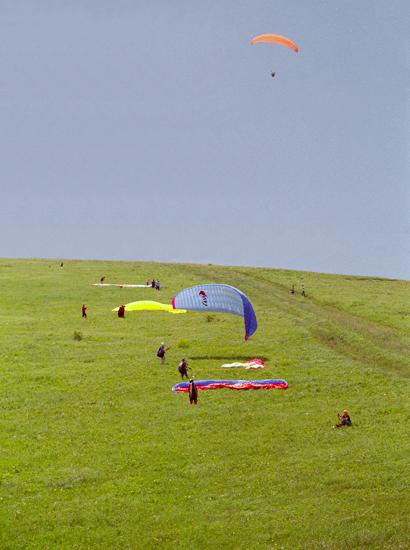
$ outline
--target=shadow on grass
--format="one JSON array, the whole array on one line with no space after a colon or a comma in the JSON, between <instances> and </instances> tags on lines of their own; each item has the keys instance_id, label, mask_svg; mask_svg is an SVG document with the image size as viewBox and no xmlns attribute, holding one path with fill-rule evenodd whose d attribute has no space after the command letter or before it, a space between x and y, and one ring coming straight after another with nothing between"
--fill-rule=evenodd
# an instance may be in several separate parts
<instances>
[{"instance_id":1,"label":"shadow on grass","mask_svg":"<svg viewBox=\"0 0 410 550\"><path fill-rule=\"evenodd\" d=\"M246 356L242 355L200 355L196 356L191 356L190 359L193 360L225 360L242 361L246 361L257 358L255 355L250 355ZM258 355L257 357L265 362L269 360L269 357L262 355Z\"/></svg>"}]
</instances>

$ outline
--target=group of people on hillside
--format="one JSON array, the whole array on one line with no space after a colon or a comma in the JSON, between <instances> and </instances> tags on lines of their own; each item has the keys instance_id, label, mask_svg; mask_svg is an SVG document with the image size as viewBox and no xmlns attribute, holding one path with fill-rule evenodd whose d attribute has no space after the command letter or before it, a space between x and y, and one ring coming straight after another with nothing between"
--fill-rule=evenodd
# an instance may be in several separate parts
<instances>
[{"instance_id":1,"label":"group of people on hillside","mask_svg":"<svg viewBox=\"0 0 410 550\"><path fill-rule=\"evenodd\" d=\"M186 359L182 358L178 366L178 372L180 373L182 381L185 377L189 382L189 392L188 392L190 404L197 404L198 398L198 389L192 376L190 377L188 373L189 367ZM338 412L338 421L334 427L337 428L341 428L347 426L352 426L352 422L348 411L345 409L340 415ZM164 346L166 345L162 342L156 354L160 359L161 365L165 363L166 352L171 348ZM125 315L125 304L118 307L118 317L123 318ZM151 284L152 288L160 289L160 285L158 280L152 280ZM82 317L87 319L87 308L84 303L82 306ZM294 284L289 292L293 295L296 295L295 286ZM302 284L301 295L306 297L306 293L303 285ZM101 282L105 279L102 276ZM150 284L148 280L147 287Z\"/></svg>"},{"instance_id":2,"label":"group of people on hillside","mask_svg":"<svg viewBox=\"0 0 410 550\"><path fill-rule=\"evenodd\" d=\"M182 359L179 364L178 369L182 379L186 378L189 379L188 372L188 364L185 358L182 358ZM162 342L159 348L158 347L157 355L160 359L161 364L165 364L165 358L166 352L171 348L169 347L166 348L164 343Z\"/></svg>"},{"instance_id":3,"label":"group of people on hillside","mask_svg":"<svg viewBox=\"0 0 410 550\"><path fill-rule=\"evenodd\" d=\"M161 289L160 281L157 279L152 279L152 281L147 280L146 285L157 290ZM120 318L124 318L125 316L125 305L123 304L119 306L118 311L118 317ZM87 318L87 314L86 312L87 308L84 303L82 306L82 316L83 318ZM100 277L100 282L102 285L105 280L105 276Z\"/></svg>"},{"instance_id":4,"label":"group of people on hillside","mask_svg":"<svg viewBox=\"0 0 410 550\"><path fill-rule=\"evenodd\" d=\"M181 362L179 363L178 370L181 375L182 380L185 376L188 380L189 379L188 372L188 364L185 358L182 358ZM165 364L165 358L166 352L171 348L169 347L166 348L164 343L162 342L159 348L158 347L157 355L160 359L161 364Z\"/></svg>"},{"instance_id":5,"label":"group of people on hillside","mask_svg":"<svg viewBox=\"0 0 410 550\"><path fill-rule=\"evenodd\" d=\"M181 376L182 380L185 378L189 380L189 398L190 404L197 404L198 396L198 391L195 383L193 378L189 376L188 371L188 363L185 358L182 358L178 366L178 370ZM157 352L157 357L159 357L161 364L165 364L165 356L170 347L166 348L164 343L162 342Z\"/></svg>"},{"instance_id":6,"label":"group of people on hillside","mask_svg":"<svg viewBox=\"0 0 410 550\"><path fill-rule=\"evenodd\" d=\"M189 380L189 398L190 404L197 404L198 396L198 390L194 380L192 376L189 376L188 369L189 371L188 363L186 359L182 358L178 366L178 370L181 376L182 381L185 378ZM346 426L352 426L352 422L349 414L347 410L344 410L341 415L338 412L338 423L333 427L338 428ZM165 364L165 356L170 347L165 347L165 344L162 342L157 352L157 357L160 357L161 364Z\"/></svg>"},{"instance_id":7,"label":"group of people on hillside","mask_svg":"<svg viewBox=\"0 0 410 550\"><path fill-rule=\"evenodd\" d=\"M161 289L160 281L157 279L152 279L152 281L147 280L146 283L147 286L149 286L154 289L159 290Z\"/></svg>"},{"instance_id":8,"label":"group of people on hillside","mask_svg":"<svg viewBox=\"0 0 410 550\"><path fill-rule=\"evenodd\" d=\"M302 283L301 290L301 296L306 297L307 297L307 295L303 284ZM289 292L290 292L291 295L296 295L295 285L293 284Z\"/></svg>"}]
</instances>

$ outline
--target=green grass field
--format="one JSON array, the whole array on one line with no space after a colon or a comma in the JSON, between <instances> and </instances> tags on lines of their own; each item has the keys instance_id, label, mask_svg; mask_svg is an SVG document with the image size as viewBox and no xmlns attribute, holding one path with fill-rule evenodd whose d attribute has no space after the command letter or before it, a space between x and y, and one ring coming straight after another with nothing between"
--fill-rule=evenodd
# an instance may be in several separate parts
<instances>
[{"instance_id":1,"label":"green grass field","mask_svg":"<svg viewBox=\"0 0 410 550\"><path fill-rule=\"evenodd\" d=\"M271 548L302 549L410 548L409 466L410 284L404 281L251 268L124 262L71 261L41 260L0 260L0 549L88 548L131 549L160 548ZM121 320L110 310L119 304L147 298L168 303L178 290L200 283L227 283L238 287L251 298L260 325L248 343L243 342L243 319L232 315L192 313L177 316L161 312L129 313ZM198 406L190 406L187 395L170 392L173 384L179 381L178 362L185 355L196 378L286 378L290 389L250 391L219 390L200 393ZM164 290L100 288L90 286L104 275L107 282L142 283L155 277L164 285ZM251 357L265 357L267 369L255 372L220 369L220 364ZM336 413L348 407L354 427L335 430ZM162 340L170 347L165 365L161 366L155 352ZM308 298L289 295L290 284L306 287ZM81 319L81 303L88 305L88 319Z\"/></svg>"}]
</instances>

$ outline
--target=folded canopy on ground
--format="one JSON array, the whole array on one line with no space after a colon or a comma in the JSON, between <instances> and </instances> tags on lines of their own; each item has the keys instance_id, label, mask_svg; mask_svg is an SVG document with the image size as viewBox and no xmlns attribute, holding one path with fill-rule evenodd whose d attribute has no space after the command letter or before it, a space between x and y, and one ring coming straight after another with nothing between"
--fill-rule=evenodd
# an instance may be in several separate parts
<instances>
[{"instance_id":1,"label":"folded canopy on ground","mask_svg":"<svg viewBox=\"0 0 410 550\"><path fill-rule=\"evenodd\" d=\"M238 315L244 317L245 329L245 341L257 330L257 322L255 313L252 304L246 295L238 289L232 286L224 284L204 284L185 289L178 293L172 300L172 304L174 308L178 308L196 311L217 312L228 313Z\"/></svg>"},{"instance_id":2,"label":"folded canopy on ground","mask_svg":"<svg viewBox=\"0 0 410 550\"><path fill-rule=\"evenodd\" d=\"M96 283L91 286L102 287L106 287L127 288L151 288L151 285L141 284L120 284L100 283Z\"/></svg>"},{"instance_id":3,"label":"folded canopy on ground","mask_svg":"<svg viewBox=\"0 0 410 550\"><path fill-rule=\"evenodd\" d=\"M207 390L227 388L237 390L264 389L288 389L288 384L285 380L277 379L278 380L270 379L265 380L199 380L194 382L198 390ZM177 392L189 392L189 382L183 382L177 384L172 387L172 391Z\"/></svg>"},{"instance_id":4,"label":"folded canopy on ground","mask_svg":"<svg viewBox=\"0 0 410 550\"><path fill-rule=\"evenodd\" d=\"M174 309L171 304L164 304L159 302L143 300L144 301L136 301L125 305L125 311L166 311L170 313L176 314L181 313L186 313L186 310L180 309ZM120 307L116 307L111 311L117 312Z\"/></svg>"}]
</instances>

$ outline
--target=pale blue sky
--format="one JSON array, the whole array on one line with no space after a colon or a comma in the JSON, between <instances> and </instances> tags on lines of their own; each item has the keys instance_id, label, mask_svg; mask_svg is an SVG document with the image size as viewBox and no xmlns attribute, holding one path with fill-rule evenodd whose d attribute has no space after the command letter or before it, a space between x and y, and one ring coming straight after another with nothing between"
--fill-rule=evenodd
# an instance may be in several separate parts
<instances>
[{"instance_id":1,"label":"pale blue sky","mask_svg":"<svg viewBox=\"0 0 410 550\"><path fill-rule=\"evenodd\" d=\"M410 278L409 227L409 119L410 3L406 0L246 0L104 1L0 0L0 129L1 151L0 206L0 257L40 257L147 260L252 265L319 271ZM298 42L300 54L276 45L249 45L252 36L267 32L283 34Z\"/></svg>"}]
</instances>

